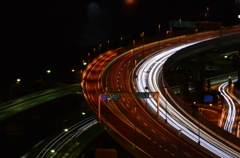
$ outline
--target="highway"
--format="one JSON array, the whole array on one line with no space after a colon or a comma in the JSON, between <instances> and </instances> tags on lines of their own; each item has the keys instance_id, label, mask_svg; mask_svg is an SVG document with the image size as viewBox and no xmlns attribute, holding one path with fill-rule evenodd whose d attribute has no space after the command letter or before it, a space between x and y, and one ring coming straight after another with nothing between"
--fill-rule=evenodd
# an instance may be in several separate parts
<instances>
[{"instance_id":1,"label":"highway","mask_svg":"<svg viewBox=\"0 0 240 158\"><path fill-rule=\"evenodd\" d=\"M239 137L239 129L238 129L240 118L240 99L235 96L234 93L234 89L233 84L231 84L237 81L238 80L233 78L235 77L231 77L232 83L228 82L229 81L225 82L219 86L218 90L224 98L225 104L221 118L221 120L219 126L223 127L223 128L234 135Z\"/></svg>"},{"instance_id":2,"label":"highway","mask_svg":"<svg viewBox=\"0 0 240 158\"><path fill-rule=\"evenodd\" d=\"M98 124L96 119L92 116L91 116L87 118L68 127L67 127L62 131L60 131L52 136L43 141L31 151L27 154L20 158L43 158L52 157L50 158L60 157L65 158L76 157L82 154L83 154L85 148L93 141L103 132L103 128Z\"/></svg>"},{"instance_id":3,"label":"highway","mask_svg":"<svg viewBox=\"0 0 240 158\"><path fill-rule=\"evenodd\" d=\"M0 104L0 121L2 121L16 114L28 109L44 103L47 102L51 101L58 98L76 93L79 91L80 91L80 86L76 84L71 84L73 85L66 85L53 88L47 90L41 91L27 95L23 97L19 98Z\"/></svg>"},{"instance_id":4,"label":"highway","mask_svg":"<svg viewBox=\"0 0 240 158\"><path fill-rule=\"evenodd\" d=\"M157 83L153 86L150 80L156 81L163 80L155 77L150 78L147 76L152 76L161 71L157 70L148 72L149 68L153 69L154 65L149 64L150 56L147 57L148 61L146 65L151 65L146 68L142 63L137 66L136 65L140 58L145 58L146 55L151 54L155 54L160 51L158 49L158 44L154 43L145 46L136 48L132 50L127 51L121 55L117 56L116 50L109 51L99 57L89 65L84 73L83 80L81 84L84 90L84 94L94 112L98 115L98 98L100 94L119 93L124 98L130 97L131 99L126 99L106 101L101 101L101 112L99 121L104 121L106 125L106 130L109 127L134 147L126 150L132 151L130 150L136 150L146 154L145 156L150 156L155 157L164 154L170 154L172 156L189 156L199 154L199 157L207 157L203 153L203 151L209 154L213 153L220 156L226 157L230 156L228 154L235 156L239 154L237 151L235 151L214 139L213 140L213 145L205 141L212 137L203 130L199 130L199 125L192 123L184 118L184 125L192 126L187 129L178 123L180 119L176 117L172 118L173 113L179 114L167 100L163 95L168 91L165 87L164 93L160 93L161 106L168 108L168 114L161 108L160 116L172 127L165 127L160 123L155 120L156 116L155 117L148 113L146 111L143 104L150 104L156 100L152 99L140 102L131 98L130 92L140 91L138 92L148 91L147 86L153 92L162 92L152 88L157 87ZM178 39L167 40L160 43L164 46L167 45L170 52L166 51L166 46L161 52L162 60L152 62L156 65L165 62L168 56L180 49L185 47L188 45L181 46L178 48L169 48L170 45L174 45ZM166 130L166 128L176 128L176 124L178 124L177 130L179 135L190 140L193 139L191 143L183 142L175 136L168 136L172 133ZM170 144L158 145L166 142L159 140L159 135L164 134L167 137L160 137L164 140L169 139L168 143ZM222 145L224 149L229 150L227 154L218 149ZM136 66L138 73L133 73L132 67ZM201 40L208 38L206 35L200 35ZM137 76L137 81L130 82L130 80L136 76ZM179 150L178 144L186 144ZM209 147L213 148L210 153L206 151ZM156 104L150 109L156 111ZM191 37L188 41L192 39L199 40L195 37ZM155 127L158 124L162 125L162 127ZM165 148L162 152L158 148ZM145 70L138 68L140 67L145 67ZM163 134L162 129L167 132ZM219 143L218 147L213 146ZM197 147L198 148L190 147L190 145ZM134 86L135 82L139 86ZM201 133L201 138L197 136ZM139 116L135 114L139 112ZM188 149L187 153L184 149ZM170 142L177 142L176 144ZM174 103L174 100L170 101Z\"/></svg>"},{"instance_id":5,"label":"highway","mask_svg":"<svg viewBox=\"0 0 240 158\"><path fill-rule=\"evenodd\" d=\"M180 130L183 134L195 142L199 144L217 155L221 157L237 157L239 154L239 146L235 146L236 150L234 151L231 146L230 148L216 139L211 137L211 135L207 133L212 131L207 131L207 127L199 129L199 124L194 124L190 118L190 115L188 119L180 113L181 110L185 115L189 115L183 112L184 111L175 99L169 93L170 89L161 73L163 64L164 64L168 57L177 51L183 48L197 43L202 41L198 41L194 42L184 45L178 46L169 50L163 51L148 58L141 66L142 68L137 70L137 75L142 77L136 81L138 90L141 91L154 91L160 92L160 98L162 106L160 116L170 124L178 131ZM151 100L151 102L148 102L149 106L157 113L157 105L155 100ZM159 85L158 81L161 80L162 83L158 86ZM144 87L148 87L148 90ZM160 75L160 80L159 78Z\"/></svg>"}]
</instances>

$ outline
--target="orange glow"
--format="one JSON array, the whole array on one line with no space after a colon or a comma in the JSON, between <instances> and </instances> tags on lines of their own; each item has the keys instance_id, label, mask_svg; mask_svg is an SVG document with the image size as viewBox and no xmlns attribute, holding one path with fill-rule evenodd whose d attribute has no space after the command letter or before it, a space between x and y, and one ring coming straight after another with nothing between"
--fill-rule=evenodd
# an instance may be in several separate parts
<instances>
[{"instance_id":1,"label":"orange glow","mask_svg":"<svg viewBox=\"0 0 240 158\"><path fill-rule=\"evenodd\" d=\"M135 0L126 0L124 1L128 4L134 4L135 2Z\"/></svg>"}]
</instances>

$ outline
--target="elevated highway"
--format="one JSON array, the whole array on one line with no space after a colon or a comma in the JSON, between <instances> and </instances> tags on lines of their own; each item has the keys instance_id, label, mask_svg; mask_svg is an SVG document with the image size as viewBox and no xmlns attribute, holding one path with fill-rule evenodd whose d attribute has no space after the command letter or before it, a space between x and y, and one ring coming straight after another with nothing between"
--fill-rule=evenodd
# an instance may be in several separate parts
<instances>
[{"instance_id":1,"label":"elevated highway","mask_svg":"<svg viewBox=\"0 0 240 158\"><path fill-rule=\"evenodd\" d=\"M172 92L162 74L164 72L175 62L188 55L193 54L208 49L219 47L219 43L218 33L209 32L185 37L180 40L188 43L179 43L179 38L175 38L161 41L161 49L159 49L159 42L154 42L120 53L119 50L112 50L101 55L90 64L84 72L82 86L85 90L84 95L93 111L98 115L98 98L100 93L118 93L122 96L129 92L159 92L160 96L160 119L158 112L157 101L153 99L147 100L148 99L130 101L126 99L121 100L101 101L101 117L99 120L110 134L121 144L134 155L137 157L141 156L150 157L168 156L179 157L192 157L198 155L198 157L238 157L240 142L227 132L210 124L210 122L201 117L195 112L185 105L183 101ZM239 43L239 29L226 31L222 41L222 45L230 45L235 43ZM152 63L149 61L155 58ZM166 54L171 51L172 53ZM161 56L160 59L157 55Z\"/></svg>"},{"instance_id":2,"label":"elevated highway","mask_svg":"<svg viewBox=\"0 0 240 158\"><path fill-rule=\"evenodd\" d=\"M75 94L78 92L80 93L81 89L79 85L77 84L73 84L71 85L64 85L57 87L34 93L27 95L23 97L8 101L1 104L0 105L0 122L5 120L19 113L29 109L53 100L58 99L62 97L70 95Z\"/></svg>"}]
</instances>

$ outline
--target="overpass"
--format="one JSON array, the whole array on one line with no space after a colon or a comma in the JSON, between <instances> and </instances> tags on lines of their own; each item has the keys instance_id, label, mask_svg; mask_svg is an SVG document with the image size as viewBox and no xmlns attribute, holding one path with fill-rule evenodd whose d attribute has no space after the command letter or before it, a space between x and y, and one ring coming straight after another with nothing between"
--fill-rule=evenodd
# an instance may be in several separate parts
<instances>
[{"instance_id":1,"label":"overpass","mask_svg":"<svg viewBox=\"0 0 240 158\"><path fill-rule=\"evenodd\" d=\"M75 90L71 89L73 90L68 89L68 90L60 92L62 93L60 94L61 93L57 94L58 93L54 94L60 97L65 95L67 95L70 93L67 94L67 92L74 90L72 91L76 92L80 90L79 89L75 87L76 88ZM25 102L31 105L32 106L36 105L35 104L35 101L37 100L30 102L27 101L34 100L35 99L29 99L29 100L26 98L24 102ZM13 113L12 115L8 115L2 114L0 116L4 119L5 119L15 114ZM16 109L14 111L16 112L14 113L19 112L26 109L18 109L20 108L19 106L15 106ZM45 100L49 99L55 99L51 97L53 96L48 96L44 99L42 98L43 103L44 102L43 100L47 101ZM11 105L16 105L17 99L16 102ZM40 102L36 104L41 104L41 101L39 100ZM34 97L28 97L31 98L36 98L36 96ZM170 62L174 62L177 60L174 60ZM231 43L230 41L230 44L233 44L234 42ZM226 40L227 42L225 43L228 43L228 40ZM213 44L214 45L214 42L209 45ZM31 108L29 107L31 106L27 107L27 108ZM218 45L218 42L215 43L215 44L217 43ZM196 47L198 47L197 44ZM193 49L196 50L196 49L197 48ZM189 52L189 50L186 51ZM129 51L128 53L130 53Z\"/></svg>"},{"instance_id":2,"label":"overpass","mask_svg":"<svg viewBox=\"0 0 240 158\"><path fill-rule=\"evenodd\" d=\"M118 93L124 96L124 92L134 91L143 92L160 92L161 110L160 114L162 118L157 118L156 112L158 108L156 104L152 107L148 106L153 117L142 115L148 115L143 104L149 105L151 101L154 104L154 100L147 101L145 98L140 101L135 100L135 102L123 100L107 102L103 101L101 103L102 110L100 122L105 124L105 128L110 133L114 132L113 136L125 146L134 146L131 148L126 147L130 152L136 156L140 153L147 157L150 155L156 157L159 153L173 156L199 154L200 158L206 154L211 157L219 156L224 157L228 155L239 155L239 141L229 133L221 129L214 126L204 119L200 117L197 113L187 107L171 90L168 86L166 80L162 77L161 72L165 72L170 65L183 57L205 50L219 47L219 38L216 38L216 33L211 37L212 32L199 34L199 37L189 36L181 39L193 44L185 45L181 42L179 48L175 49L174 45L179 44L179 38L161 41L161 47L158 41L143 45L122 53L118 53L122 50L111 50L102 55L90 64L84 74L82 85L85 90L84 95L88 101L90 106L95 113L98 113L97 104L97 97L99 93ZM177 142L183 145L182 139L187 139L190 145L182 148L187 148L192 151L184 152L177 147L176 143L173 143L171 148L171 144L165 144L166 149L162 153L160 150L163 146L158 144L167 143L157 138L154 133L158 133L158 136L164 134L155 127L166 126L161 130L170 130L165 134L172 133L180 137L180 140L173 136L165 137L160 137L163 139L170 139L169 141ZM222 45L231 45L235 43L239 43L239 33L233 34L230 33L222 38ZM205 141L211 138L217 144L222 144L210 152ZM162 54L163 60L156 60L152 62L152 65L148 63L150 59L168 51L173 49L172 55ZM132 139L137 136L139 140L144 140L145 144L140 143L136 145L136 140ZM134 117L142 121L137 122L138 125L143 123L142 127L136 127L136 123L134 123ZM180 118L173 112L174 108L184 116ZM156 70L161 63L163 67L162 71ZM158 86L158 80L161 84L158 91L153 89ZM152 117L158 120L161 122L151 122ZM156 82L150 88L150 84L149 80ZM136 111L136 107L141 107L141 113ZM155 79L149 78L148 75L156 75ZM189 118L189 124L183 121L187 121L184 117ZM143 69L142 70L134 69L137 71L132 71L135 67ZM145 128L151 125L150 130ZM144 60L148 62L143 66ZM181 125L177 125L176 122L180 122ZM148 140L143 139L147 135ZM227 135L230 141L225 139ZM172 57L173 53L178 54ZM164 119L167 124L163 124ZM147 148L150 144L152 148ZM218 131L216 134L213 130ZM135 136L131 135L135 132ZM121 141L121 137L125 142ZM191 135L192 132L196 134ZM196 151L197 148L200 152ZM173 124L176 124L174 128Z\"/></svg>"}]
</instances>

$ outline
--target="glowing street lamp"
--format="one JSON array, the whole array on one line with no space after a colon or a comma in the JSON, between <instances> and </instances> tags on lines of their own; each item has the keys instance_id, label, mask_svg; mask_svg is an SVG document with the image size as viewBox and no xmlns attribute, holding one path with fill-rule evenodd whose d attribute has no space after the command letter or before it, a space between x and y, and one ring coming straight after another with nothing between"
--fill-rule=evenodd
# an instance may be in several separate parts
<instances>
[{"instance_id":1,"label":"glowing street lamp","mask_svg":"<svg viewBox=\"0 0 240 158\"><path fill-rule=\"evenodd\" d=\"M109 51L110 40L108 40L108 49Z\"/></svg>"},{"instance_id":2,"label":"glowing street lamp","mask_svg":"<svg viewBox=\"0 0 240 158\"><path fill-rule=\"evenodd\" d=\"M41 90L43 90L43 72L41 75ZM51 73L51 70L47 69L49 70L46 70L46 73L49 74Z\"/></svg>"},{"instance_id":3,"label":"glowing street lamp","mask_svg":"<svg viewBox=\"0 0 240 158\"><path fill-rule=\"evenodd\" d=\"M101 55L101 46L103 45L99 44L99 49Z\"/></svg>"},{"instance_id":4,"label":"glowing street lamp","mask_svg":"<svg viewBox=\"0 0 240 158\"><path fill-rule=\"evenodd\" d=\"M94 53L94 60L95 58L95 52L96 48L93 49Z\"/></svg>"},{"instance_id":5,"label":"glowing street lamp","mask_svg":"<svg viewBox=\"0 0 240 158\"><path fill-rule=\"evenodd\" d=\"M121 46L122 48L122 43L123 37L120 38L121 42Z\"/></svg>"},{"instance_id":6,"label":"glowing street lamp","mask_svg":"<svg viewBox=\"0 0 240 158\"><path fill-rule=\"evenodd\" d=\"M65 127L64 132L68 132L68 129L66 128Z\"/></svg>"},{"instance_id":7,"label":"glowing street lamp","mask_svg":"<svg viewBox=\"0 0 240 158\"><path fill-rule=\"evenodd\" d=\"M15 83L13 84L14 83L10 83L10 99L14 98L12 96L12 95L13 91L12 93L13 89L13 86L16 85L20 85L20 83L21 79L19 78L17 78Z\"/></svg>"},{"instance_id":8,"label":"glowing street lamp","mask_svg":"<svg viewBox=\"0 0 240 158\"><path fill-rule=\"evenodd\" d=\"M158 24L158 29L159 41L159 49L160 47L160 26L162 25Z\"/></svg>"}]
</instances>

